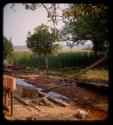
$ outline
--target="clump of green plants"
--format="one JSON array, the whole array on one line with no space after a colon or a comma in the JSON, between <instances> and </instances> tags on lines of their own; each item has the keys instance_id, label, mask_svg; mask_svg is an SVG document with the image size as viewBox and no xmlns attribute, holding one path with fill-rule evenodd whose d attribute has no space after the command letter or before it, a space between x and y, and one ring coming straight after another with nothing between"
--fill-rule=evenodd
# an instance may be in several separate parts
<instances>
[{"instance_id":1,"label":"clump of green plants","mask_svg":"<svg viewBox=\"0 0 113 125\"><path fill-rule=\"evenodd\" d=\"M94 56L93 52L84 51L86 52L80 51L77 51L73 52L61 52L53 55L49 55L48 58L48 63L49 69L61 68L68 67L85 67L93 63L94 61ZM43 67L44 65L44 56L39 56L29 52L25 52L21 53L19 52L15 52L13 60L13 64L21 67L29 67L36 68Z\"/></svg>"}]
</instances>

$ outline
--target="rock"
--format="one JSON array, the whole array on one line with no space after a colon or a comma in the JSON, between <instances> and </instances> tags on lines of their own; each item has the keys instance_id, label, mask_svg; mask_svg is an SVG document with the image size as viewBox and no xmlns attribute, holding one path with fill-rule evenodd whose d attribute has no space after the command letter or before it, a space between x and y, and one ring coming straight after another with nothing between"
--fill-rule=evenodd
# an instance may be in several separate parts
<instances>
[{"instance_id":1,"label":"rock","mask_svg":"<svg viewBox=\"0 0 113 125\"><path fill-rule=\"evenodd\" d=\"M39 115L36 114L26 117L25 121L26 120L36 120L38 116Z\"/></svg>"},{"instance_id":2,"label":"rock","mask_svg":"<svg viewBox=\"0 0 113 125\"><path fill-rule=\"evenodd\" d=\"M75 97L74 102L78 101L77 97L76 99Z\"/></svg>"},{"instance_id":3,"label":"rock","mask_svg":"<svg viewBox=\"0 0 113 125\"><path fill-rule=\"evenodd\" d=\"M75 116L76 116L81 119L85 119L88 115L88 113L86 111L79 109L78 108L75 112Z\"/></svg>"},{"instance_id":4,"label":"rock","mask_svg":"<svg viewBox=\"0 0 113 125\"><path fill-rule=\"evenodd\" d=\"M38 105L45 106L54 107L54 104L49 100L45 97L35 100L32 101L32 102Z\"/></svg>"},{"instance_id":5,"label":"rock","mask_svg":"<svg viewBox=\"0 0 113 125\"><path fill-rule=\"evenodd\" d=\"M47 106L54 107L54 104L45 97L41 99L41 101L43 104L43 105Z\"/></svg>"},{"instance_id":6,"label":"rock","mask_svg":"<svg viewBox=\"0 0 113 125\"><path fill-rule=\"evenodd\" d=\"M33 69L33 71L38 72L40 70L38 69Z\"/></svg>"},{"instance_id":7,"label":"rock","mask_svg":"<svg viewBox=\"0 0 113 125\"><path fill-rule=\"evenodd\" d=\"M31 69L29 68L31 67L26 67L27 70Z\"/></svg>"}]
</instances>

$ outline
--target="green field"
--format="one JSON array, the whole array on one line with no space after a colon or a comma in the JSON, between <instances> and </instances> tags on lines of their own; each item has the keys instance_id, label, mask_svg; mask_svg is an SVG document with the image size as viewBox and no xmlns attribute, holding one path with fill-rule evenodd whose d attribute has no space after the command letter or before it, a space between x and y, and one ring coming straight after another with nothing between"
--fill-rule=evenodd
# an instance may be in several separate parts
<instances>
[{"instance_id":1,"label":"green field","mask_svg":"<svg viewBox=\"0 0 113 125\"><path fill-rule=\"evenodd\" d=\"M83 51L70 51L60 52L56 54L48 56L49 74L63 77L73 78L75 74L77 74L80 70L85 68L95 62L94 53L91 51L81 50ZM30 51L25 52L17 51L14 54L13 58L10 58L9 56L8 60L10 64L15 65L18 67L22 67L24 68L28 67L33 68L39 68L44 67L45 56L39 56L34 54ZM108 81L108 70L106 69L101 65L101 67L98 67L95 69L90 70L85 73L77 78L79 79L88 81L87 80L93 81L100 80Z\"/></svg>"},{"instance_id":2,"label":"green field","mask_svg":"<svg viewBox=\"0 0 113 125\"><path fill-rule=\"evenodd\" d=\"M68 67L85 67L93 63L94 61L94 56L93 52L89 51L71 51L69 52L61 52L53 55L49 55L48 58L48 63L49 69L59 68ZM39 56L34 54L30 52L15 52L14 55L14 57L10 59L8 59L9 63L13 65L16 65L20 67L26 67L39 68L44 66L45 57L43 56Z\"/></svg>"}]
</instances>

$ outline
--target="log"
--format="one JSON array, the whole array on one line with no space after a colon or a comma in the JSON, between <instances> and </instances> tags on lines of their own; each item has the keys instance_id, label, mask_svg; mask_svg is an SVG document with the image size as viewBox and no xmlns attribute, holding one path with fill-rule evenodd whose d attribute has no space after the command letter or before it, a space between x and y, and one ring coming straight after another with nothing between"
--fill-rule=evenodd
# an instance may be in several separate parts
<instances>
[{"instance_id":1,"label":"log","mask_svg":"<svg viewBox=\"0 0 113 125\"><path fill-rule=\"evenodd\" d=\"M26 106L23 106L30 111L33 111L31 109Z\"/></svg>"},{"instance_id":2,"label":"log","mask_svg":"<svg viewBox=\"0 0 113 125\"><path fill-rule=\"evenodd\" d=\"M101 94L108 94L108 85L99 84L98 82L98 84L90 82L76 81L77 85L77 86L82 87L84 87L88 89L93 90L96 92L100 93Z\"/></svg>"},{"instance_id":3,"label":"log","mask_svg":"<svg viewBox=\"0 0 113 125\"><path fill-rule=\"evenodd\" d=\"M61 85L50 88L42 90L42 92L48 92L52 90L60 87L67 86L67 84L62 84L64 85Z\"/></svg>"},{"instance_id":4,"label":"log","mask_svg":"<svg viewBox=\"0 0 113 125\"><path fill-rule=\"evenodd\" d=\"M54 102L59 105L64 107L69 106L70 106L70 104L65 102L62 100L52 97L48 97L48 99Z\"/></svg>"},{"instance_id":5,"label":"log","mask_svg":"<svg viewBox=\"0 0 113 125\"><path fill-rule=\"evenodd\" d=\"M5 106L8 107L8 92L5 92Z\"/></svg>"},{"instance_id":6,"label":"log","mask_svg":"<svg viewBox=\"0 0 113 125\"><path fill-rule=\"evenodd\" d=\"M39 109L35 106L32 104L31 105L32 107L39 111L41 110Z\"/></svg>"},{"instance_id":7,"label":"log","mask_svg":"<svg viewBox=\"0 0 113 125\"><path fill-rule=\"evenodd\" d=\"M86 68L81 70L80 72L76 73L76 75L74 75L74 79L79 77L86 72L91 69L98 65L108 58L108 56L106 56L102 58L97 61L91 65L87 67Z\"/></svg>"}]
</instances>

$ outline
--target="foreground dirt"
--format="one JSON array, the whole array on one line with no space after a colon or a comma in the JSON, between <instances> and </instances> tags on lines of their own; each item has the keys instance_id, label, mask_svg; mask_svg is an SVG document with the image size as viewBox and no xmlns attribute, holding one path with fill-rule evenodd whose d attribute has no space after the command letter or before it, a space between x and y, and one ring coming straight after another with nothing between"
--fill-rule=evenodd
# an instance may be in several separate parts
<instances>
[{"instance_id":1,"label":"foreground dirt","mask_svg":"<svg viewBox=\"0 0 113 125\"><path fill-rule=\"evenodd\" d=\"M40 110L41 111L37 111L36 109L30 107L31 110L29 110L20 102L15 99L14 106L14 113L13 117L6 115L6 119L13 120L24 120L28 119L41 120L77 120L79 119L75 116L74 115L76 109L82 109L88 112L89 116L85 119L88 120L103 120L107 118L108 114L108 97L105 95L101 95L97 93L92 91L85 88L78 87L75 83L71 83L71 85L52 90L53 91L71 98L72 100L72 106L67 107L63 107L56 105L53 107L42 106L38 106L38 107ZM59 85L59 80L63 78L60 77L52 76L49 77L49 79L45 78L42 73L29 73L17 72L15 73L10 73L10 75L11 75L18 78L22 78L26 81L35 86L47 89L48 88L54 87Z\"/></svg>"},{"instance_id":2,"label":"foreground dirt","mask_svg":"<svg viewBox=\"0 0 113 125\"><path fill-rule=\"evenodd\" d=\"M103 120L108 116L105 114L102 113L104 112L98 111L99 112L89 110L87 109L76 106L63 107L56 105L53 106L55 107L42 106L38 106L36 107L40 110L38 111L32 107L23 105L21 102L15 99L14 100L14 109L13 116L10 116L10 112L8 113L6 113L5 118L8 120ZM76 109L82 109L88 112L89 115L88 116L86 119L80 119L75 116L75 113Z\"/></svg>"}]
</instances>

